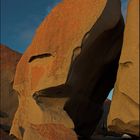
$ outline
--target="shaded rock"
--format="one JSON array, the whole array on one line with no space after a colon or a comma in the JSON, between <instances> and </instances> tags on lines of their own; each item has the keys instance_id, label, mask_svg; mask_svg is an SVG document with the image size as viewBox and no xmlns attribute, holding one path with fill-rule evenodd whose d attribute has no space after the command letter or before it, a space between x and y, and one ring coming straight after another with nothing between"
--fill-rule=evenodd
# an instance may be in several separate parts
<instances>
[{"instance_id":1,"label":"shaded rock","mask_svg":"<svg viewBox=\"0 0 140 140\"><path fill-rule=\"evenodd\" d=\"M66 0L57 5L51 12L44 20L39 27L36 32L36 34L31 44L26 51L23 56L17 68L17 73L16 73L14 86L18 91L18 85L22 85L22 81L28 81L28 76L24 76L24 73L28 73L25 75L28 75L29 70L29 66L35 64L40 63L37 61L41 60L40 64L37 69L41 69L41 73L39 71L34 80L34 69L32 73L31 71L32 85L31 90L32 92L50 87L62 84L66 81L69 68L73 51L77 46L81 46L82 38L84 37L85 33L89 31L97 20L101 14L105 6L106 1L98 0L89 1L84 0L80 1L80 0L75 1ZM45 75L51 77L51 79L46 81L41 80L37 78L38 77L43 77L39 75L40 73ZM42 67L41 63L48 64ZM46 72L46 68L47 66L47 74ZM24 67L24 69L21 68Z\"/></svg>"},{"instance_id":2,"label":"shaded rock","mask_svg":"<svg viewBox=\"0 0 140 140\"><path fill-rule=\"evenodd\" d=\"M19 139L25 139L29 124L60 124L69 129L74 129L78 135L91 135L96 127L102 115L102 105L109 92L114 85L122 43L123 30L124 24L121 15L120 1L118 0L76 0L64 0L56 6L38 28L31 44L26 51L18 64L13 88L19 92L19 106L14 119L11 134L15 135ZM63 110L64 106L67 100L73 96L77 98L71 104L70 99ZM22 133L24 129L25 133Z\"/></svg>"},{"instance_id":3,"label":"shaded rock","mask_svg":"<svg viewBox=\"0 0 140 140\"><path fill-rule=\"evenodd\" d=\"M122 46L123 38L124 24L123 19L121 13L121 6L119 0L111 1L113 0L108 0L105 8L102 14L96 23L88 33L83 40L81 47L81 51L80 55L76 58L71 67L68 78L66 83L70 88L69 93L70 91L70 98L66 104L64 108L74 122L75 130L77 134L85 138L91 137L97 126L102 116L103 112L102 106L109 93L114 86L116 79L117 72L120 55ZM113 26L110 26L110 22L111 24Z\"/></svg>"},{"instance_id":4,"label":"shaded rock","mask_svg":"<svg viewBox=\"0 0 140 140\"><path fill-rule=\"evenodd\" d=\"M0 69L0 75L1 73L0 82L0 128L6 131L10 131L10 129L14 115L16 111L18 104L18 100L17 93L13 88L14 77L16 69L16 66L21 57L21 54L12 50L7 47L3 45L0 45L0 62L1 60Z\"/></svg>"},{"instance_id":5,"label":"shaded rock","mask_svg":"<svg viewBox=\"0 0 140 140\"><path fill-rule=\"evenodd\" d=\"M103 136L107 135L107 119L109 111L110 110L111 100L107 99L106 99L103 106L103 114L101 119L94 133L93 132L93 136Z\"/></svg>"},{"instance_id":6,"label":"shaded rock","mask_svg":"<svg viewBox=\"0 0 140 140\"><path fill-rule=\"evenodd\" d=\"M139 0L130 0L129 2L127 14L126 26L124 36L123 48L119 62L119 68L114 93L108 120L108 127L110 131L113 131L117 133L128 133L138 136L140 135L140 130L139 125L140 127L139 112L139 61L139 44L140 46L139 39Z\"/></svg>"}]
</instances>

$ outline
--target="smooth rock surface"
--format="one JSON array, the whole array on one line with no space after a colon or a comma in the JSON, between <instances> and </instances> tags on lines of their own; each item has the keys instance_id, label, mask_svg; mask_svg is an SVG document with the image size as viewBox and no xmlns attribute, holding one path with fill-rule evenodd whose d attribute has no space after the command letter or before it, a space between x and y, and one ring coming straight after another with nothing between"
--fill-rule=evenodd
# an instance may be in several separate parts
<instances>
[{"instance_id":1,"label":"smooth rock surface","mask_svg":"<svg viewBox=\"0 0 140 140\"><path fill-rule=\"evenodd\" d=\"M121 4L119 0L108 0L105 8L102 14L98 20L94 25L90 31L86 34L83 40L81 47L81 52L79 56L74 61L71 66L66 84L69 88L69 92L70 98L65 105L64 109L72 119L74 123L75 128L74 129L76 133L82 137L86 138L90 138L94 131L95 131L98 124L102 116L103 112L103 104L112 88L113 88L116 80L118 65L119 60L123 41L124 25L123 19L121 13Z\"/></svg>"}]
</instances>

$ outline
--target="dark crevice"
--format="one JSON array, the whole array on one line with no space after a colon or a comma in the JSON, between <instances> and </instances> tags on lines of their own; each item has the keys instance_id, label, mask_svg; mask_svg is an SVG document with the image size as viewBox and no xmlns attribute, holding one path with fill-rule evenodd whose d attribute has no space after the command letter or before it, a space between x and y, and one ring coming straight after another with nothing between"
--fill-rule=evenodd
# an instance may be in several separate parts
<instances>
[{"instance_id":1,"label":"dark crevice","mask_svg":"<svg viewBox=\"0 0 140 140\"><path fill-rule=\"evenodd\" d=\"M44 58L45 57L49 57L53 55L50 53L45 53L43 54L33 56L29 59L29 63L35 60L36 59Z\"/></svg>"},{"instance_id":2,"label":"dark crevice","mask_svg":"<svg viewBox=\"0 0 140 140\"><path fill-rule=\"evenodd\" d=\"M69 94L71 91L70 92L70 87L66 86L68 85L62 84L64 85L55 86L57 87L52 87L40 90L35 92L33 95L34 100L38 103L41 103L43 98L66 98L70 96Z\"/></svg>"}]
</instances>

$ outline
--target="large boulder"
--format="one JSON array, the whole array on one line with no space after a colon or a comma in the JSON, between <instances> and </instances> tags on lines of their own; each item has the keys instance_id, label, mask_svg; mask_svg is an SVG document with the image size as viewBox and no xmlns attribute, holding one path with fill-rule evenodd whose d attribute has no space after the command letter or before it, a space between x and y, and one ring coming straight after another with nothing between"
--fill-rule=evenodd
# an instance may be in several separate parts
<instances>
[{"instance_id":1,"label":"large boulder","mask_svg":"<svg viewBox=\"0 0 140 140\"><path fill-rule=\"evenodd\" d=\"M103 94L103 99L99 102L103 103L107 95L113 86L115 79L118 59L121 48L123 29L123 21L121 18L120 1L118 0L97 0L64 0L56 6L41 24L37 30L32 42L22 57L17 66L14 84L14 89L19 93L19 106L15 115L11 131L11 134L15 135L19 139L25 139L27 135L27 129L33 133L34 140L38 139L36 136L35 130L30 129L30 124L34 124L41 130L42 124L46 125L53 124L53 132L57 131L58 127L57 126L61 124L71 133L77 125L75 121L67 108L63 109L65 104L72 94L71 85L72 69L74 63L79 56L81 56L78 62L84 67L85 63L87 68L93 66L89 74L91 77L92 71L95 67L100 71L96 56L96 50L98 50L97 54L101 56L100 62L106 57L105 62L100 64L107 67L106 72L112 66L113 68L107 72L107 76L112 72L112 77L110 77L108 85ZM81 86L86 88L90 82L89 76L85 79L85 74L88 74L88 71L85 71L84 76L81 80L83 83ZM85 69L79 67L76 71L81 74ZM88 79L88 82L84 86L84 80ZM103 48L104 53L99 54ZM77 75L80 82L80 79L81 75ZM72 105L71 110L75 110ZM46 139L51 136L46 135ZM72 86L73 89L77 84ZM87 108L88 114L90 110ZM82 54L85 54L86 59ZM100 90L103 87L99 87ZM96 103L92 104L96 106ZM88 120L84 118L86 122ZM94 62L96 62L96 66Z\"/></svg>"},{"instance_id":2,"label":"large boulder","mask_svg":"<svg viewBox=\"0 0 140 140\"><path fill-rule=\"evenodd\" d=\"M119 68L117 76L117 80L115 86L111 107L108 119L108 126L109 130L120 134L127 133L138 136L140 135L140 130L139 125L140 127L139 113L140 109L139 102L139 54L139 15L139 0L130 0L129 2L127 14L126 26L124 36L123 48L119 62Z\"/></svg>"},{"instance_id":3,"label":"large boulder","mask_svg":"<svg viewBox=\"0 0 140 140\"><path fill-rule=\"evenodd\" d=\"M65 0L58 4L45 19L39 27L36 32L36 34L31 44L26 51L22 57L17 67L15 79L14 84L14 89L18 91L19 95L19 106L17 111L13 122L13 126L11 130L11 134L13 134L17 137L21 139L25 136L21 135L20 127L27 129L29 123L38 124L53 123L58 124L62 124L68 128L74 128L73 122L67 114L63 109L64 104L68 97L54 98L51 97L45 98L46 102L40 105L34 100L33 95L38 91L49 88L58 86L64 84L67 78L68 73L71 62L73 51L76 47L81 46L82 39L86 33L90 30L100 16L104 9L106 5L107 0L81 0ZM63 85L59 87L62 89ZM53 89L55 93L58 92Z\"/></svg>"},{"instance_id":4,"label":"large boulder","mask_svg":"<svg viewBox=\"0 0 140 140\"><path fill-rule=\"evenodd\" d=\"M0 125L1 129L5 130L6 131L10 131L10 126L11 128L13 118L15 113L18 106L18 99L17 92L13 89L13 85L16 68L16 66L21 57L21 54L12 50L9 48L3 45L0 45L0 59L1 63L0 66L0 75L1 73L0 82Z\"/></svg>"}]
</instances>

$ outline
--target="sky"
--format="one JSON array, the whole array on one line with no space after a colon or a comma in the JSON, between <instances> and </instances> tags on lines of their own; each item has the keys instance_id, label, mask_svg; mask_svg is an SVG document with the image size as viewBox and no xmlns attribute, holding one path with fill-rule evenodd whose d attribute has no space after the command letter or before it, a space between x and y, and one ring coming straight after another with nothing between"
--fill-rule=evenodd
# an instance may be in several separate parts
<instances>
[{"instance_id":1,"label":"sky","mask_svg":"<svg viewBox=\"0 0 140 140\"><path fill-rule=\"evenodd\" d=\"M40 24L43 20L48 14L54 6L58 4L61 0L0 0L1 2L1 30L0 43L1 43L19 52L23 53L31 42L34 35L35 31ZM129 0L121 0L122 4L122 12L125 19L126 17L126 12L128 1ZM112 91L111 91L108 98L111 99L112 97Z\"/></svg>"},{"instance_id":2,"label":"sky","mask_svg":"<svg viewBox=\"0 0 140 140\"><path fill-rule=\"evenodd\" d=\"M47 16L50 11L57 3L61 1L62 0L1 0L1 41L0 43L4 44L13 49L23 53L30 43L31 43L33 35L34 35L35 31L44 18Z\"/></svg>"}]
</instances>

